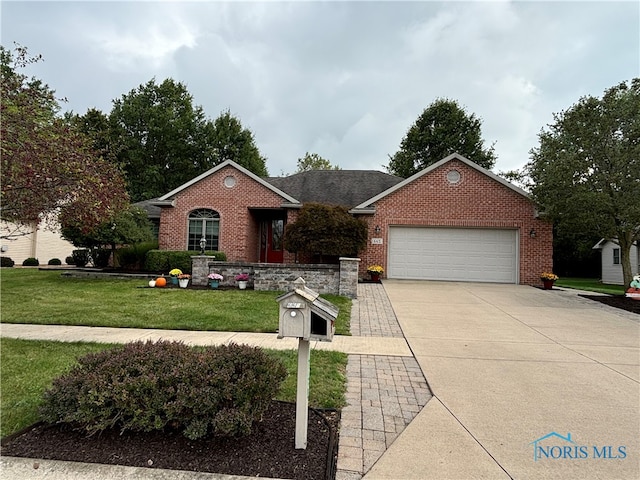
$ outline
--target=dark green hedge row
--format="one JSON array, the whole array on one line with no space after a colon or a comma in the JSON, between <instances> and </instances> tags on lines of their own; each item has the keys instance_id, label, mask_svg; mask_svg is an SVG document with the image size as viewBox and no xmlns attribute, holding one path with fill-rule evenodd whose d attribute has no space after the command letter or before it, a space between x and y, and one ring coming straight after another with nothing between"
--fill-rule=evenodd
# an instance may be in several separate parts
<instances>
[{"instance_id":1,"label":"dark green hedge row","mask_svg":"<svg viewBox=\"0 0 640 480\"><path fill-rule=\"evenodd\" d=\"M175 268L181 269L184 273L192 273L192 262L191 257L198 254L198 252L190 251L149 250L146 255L145 269L149 271L160 272L166 273ZM207 251L205 255L215 256L215 260L226 261L226 254L218 251Z\"/></svg>"}]
</instances>

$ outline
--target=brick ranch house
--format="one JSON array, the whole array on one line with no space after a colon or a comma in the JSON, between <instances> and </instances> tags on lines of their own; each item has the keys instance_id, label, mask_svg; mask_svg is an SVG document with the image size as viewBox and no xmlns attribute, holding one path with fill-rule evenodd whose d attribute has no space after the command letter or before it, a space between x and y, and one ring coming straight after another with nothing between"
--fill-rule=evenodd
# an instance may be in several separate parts
<instances>
[{"instance_id":1,"label":"brick ranch house","mask_svg":"<svg viewBox=\"0 0 640 480\"><path fill-rule=\"evenodd\" d=\"M159 208L159 249L199 251L199 242L204 232L208 249L226 252L228 261L275 263L295 263L295 255L282 248L282 235L287 223L294 222L303 203L315 202L348 206L352 214L365 220L370 229L366 248L360 254L360 276L365 278L367 265L379 264L385 268L385 278L486 282L518 284L540 284L539 274L552 269L552 225L538 216L535 206L524 191L458 154L453 154L406 179L376 171L320 170L299 173L286 177L261 178L232 161L226 161L161 197L145 203Z\"/></svg>"}]
</instances>

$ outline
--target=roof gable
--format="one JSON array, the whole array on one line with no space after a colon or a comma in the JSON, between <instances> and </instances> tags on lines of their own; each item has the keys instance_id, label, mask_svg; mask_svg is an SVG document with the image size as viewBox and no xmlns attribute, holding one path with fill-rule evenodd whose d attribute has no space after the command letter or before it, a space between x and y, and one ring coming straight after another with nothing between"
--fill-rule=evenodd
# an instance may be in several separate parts
<instances>
[{"instance_id":1,"label":"roof gable","mask_svg":"<svg viewBox=\"0 0 640 480\"><path fill-rule=\"evenodd\" d=\"M467 159L458 153L454 153L420 171L395 185L390 188L359 204L354 208L359 209L368 209L377 201L383 198L413 182L417 179L429 173L454 160L459 161L485 175L528 199L530 198L528 193L504 179L486 169Z\"/></svg>"},{"instance_id":2,"label":"roof gable","mask_svg":"<svg viewBox=\"0 0 640 480\"><path fill-rule=\"evenodd\" d=\"M295 204L301 203L296 199L255 174L231 160L227 160L194 178L166 194L158 198L156 204L169 201L173 197L184 190L224 168L230 166L252 179L261 185L272 191L280 196L288 202Z\"/></svg>"}]
</instances>

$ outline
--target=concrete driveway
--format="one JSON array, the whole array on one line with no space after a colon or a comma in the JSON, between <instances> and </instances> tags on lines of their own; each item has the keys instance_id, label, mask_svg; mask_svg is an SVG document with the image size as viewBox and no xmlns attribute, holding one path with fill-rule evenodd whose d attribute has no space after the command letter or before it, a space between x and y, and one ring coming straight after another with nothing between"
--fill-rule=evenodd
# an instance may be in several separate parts
<instances>
[{"instance_id":1,"label":"concrete driveway","mask_svg":"<svg viewBox=\"0 0 640 480\"><path fill-rule=\"evenodd\" d=\"M573 291L552 290L546 291L527 286L386 280L384 285L408 342L434 394L433 398L368 473L364 479L388 478L443 479L547 479L640 479L640 316L620 311L580 297Z\"/></svg>"}]
</instances>

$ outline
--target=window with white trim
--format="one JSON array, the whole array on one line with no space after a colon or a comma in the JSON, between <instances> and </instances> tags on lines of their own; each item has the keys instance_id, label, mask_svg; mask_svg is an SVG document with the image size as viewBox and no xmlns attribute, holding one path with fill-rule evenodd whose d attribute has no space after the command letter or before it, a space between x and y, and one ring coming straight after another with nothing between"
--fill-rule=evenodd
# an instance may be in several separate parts
<instances>
[{"instance_id":1,"label":"window with white trim","mask_svg":"<svg viewBox=\"0 0 640 480\"><path fill-rule=\"evenodd\" d=\"M620 248L613 248L613 265L620 265Z\"/></svg>"},{"instance_id":2,"label":"window with white trim","mask_svg":"<svg viewBox=\"0 0 640 480\"><path fill-rule=\"evenodd\" d=\"M206 250L210 251L219 249L219 223L220 217L218 212L208 209L200 209L190 212L188 219L188 233L187 250L196 251L200 251L200 241L204 235L206 241Z\"/></svg>"}]
</instances>

